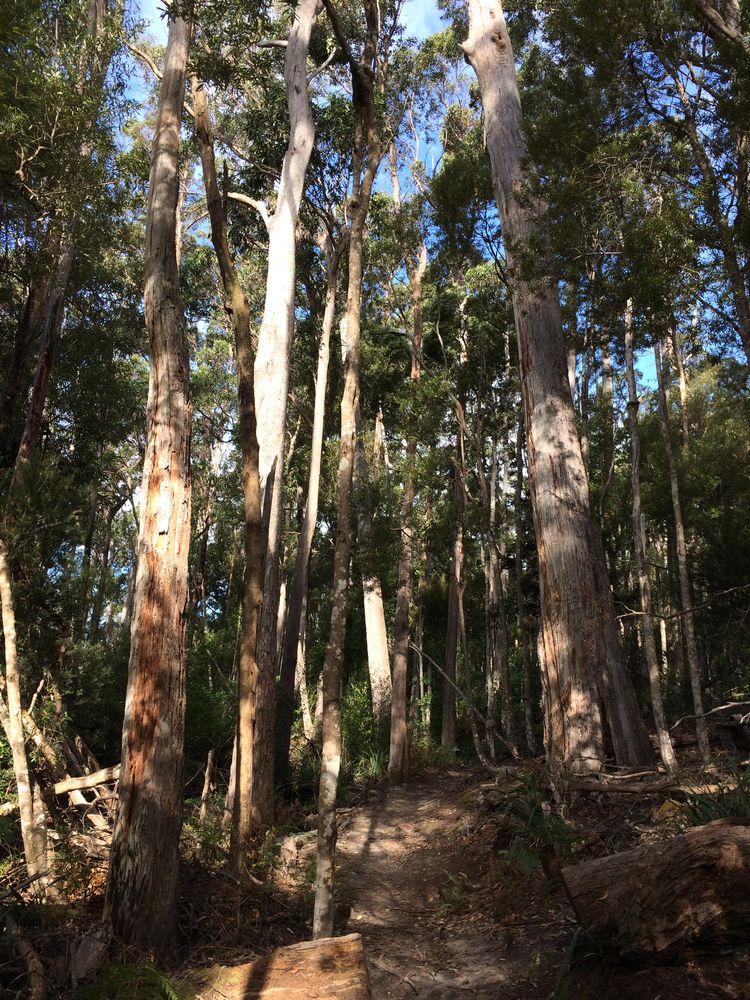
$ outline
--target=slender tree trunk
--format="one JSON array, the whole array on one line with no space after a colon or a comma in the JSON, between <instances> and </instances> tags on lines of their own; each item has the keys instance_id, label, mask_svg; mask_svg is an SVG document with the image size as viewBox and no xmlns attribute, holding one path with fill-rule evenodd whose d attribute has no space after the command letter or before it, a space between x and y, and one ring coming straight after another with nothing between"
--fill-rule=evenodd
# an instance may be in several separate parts
<instances>
[{"instance_id":1,"label":"slender tree trunk","mask_svg":"<svg viewBox=\"0 0 750 1000\"><path fill-rule=\"evenodd\" d=\"M23 849L29 878L38 881L34 888L43 895L47 887L48 868L46 826L40 825L40 818L36 813L25 745L19 669L16 645L16 630L9 555L4 541L0 538L0 606L4 639L5 667L4 677L0 677L0 719L11 753L18 795ZM42 807L41 823L45 823L43 804L39 803Z\"/></svg>"},{"instance_id":2,"label":"slender tree trunk","mask_svg":"<svg viewBox=\"0 0 750 1000\"><path fill-rule=\"evenodd\" d=\"M311 742L314 737L314 725L310 710L308 690L305 653L306 643L305 637L306 629L306 614L307 600L306 595L303 599L299 625L299 637L297 647L297 653L295 687L299 694L301 706L303 725L303 731L306 739Z\"/></svg>"},{"instance_id":3,"label":"slender tree trunk","mask_svg":"<svg viewBox=\"0 0 750 1000\"><path fill-rule=\"evenodd\" d=\"M394 646L392 676L393 690L391 709L390 746L388 771L391 781L402 781L407 777L409 768L408 753L407 700L408 661L413 543L414 464L416 457L416 438L412 429L407 442L405 479L402 506L401 546L398 573L398 585L394 624ZM422 243L415 261L407 262L412 302L411 382L414 388L420 377L423 331L422 284L427 265L427 247Z\"/></svg>"},{"instance_id":4,"label":"slender tree trunk","mask_svg":"<svg viewBox=\"0 0 750 1000\"><path fill-rule=\"evenodd\" d=\"M327 235L322 241L327 263L327 290L318 355L317 372L315 382L314 410L307 498L302 526L299 534L297 552L289 596L286 624L283 643L277 705L276 734L276 773L278 781L283 781L288 772L290 739L294 709L294 681L299 672L299 651L301 642L304 651L303 610L307 596L309 563L318 512L327 384L330 350L330 339L335 316L336 289L341 255L345 245L343 239L335 249ZM301 666L304 672L304 652Z\"/></svg>"},{"instance_id":5,"label":"slender tree trunk","mask_svg":"<svg viewBox=\"0 0 750 1000\"><path fill-rule=\"evenodd\" d=\"M448 584L448 613L446 637L445 671L442 687L442 713L441 744L445 747L454 747L456 740L456 696L458 643L460 635L459 618L459 595L463 577L463 516L464 494L463 480L464 470L463 439L463 429L459 426L457 445L457 459L454 484L454 496L455 518L453 544L450 573Z\"/></svg>"},{"instance_id":6,"label":"slender tree trunk","mask_svg":"<svg viewBox=\"0 0 750 1000\"><path fill-rule=\"evenodd\" d=\"M659 406L662 434L669 472L673 514L677 547L677 562L682 616L681 618L694 711L696 715L696 731L700 753L705 762L710 761L710 753L707 728L703 713L703 703L697 647L695 635L691 588L687 558L687 547L681 503L677 464L671 440L668 415L668 404L659 341L654 341L654 355L658 385Z\"/></svg>"},{"instance_id":7,"label":"slender tree trunk","mask_svg":"<svg viewBox=\"0 0 750 1000\"><path fill-rule=\"evenodd\" d=\"M199 815L199 819L200 823L205 823L208 815L208 801L210 794L214 771L215 759L215 752L212 748L208 753L204 778L204 783L201 796Z\"/></svg>"},{"instance_id":8,"label":"slender tree trunk","mask_svg":"<svg viewBox=\"0 0 750 1000\"><path fill-rule=\"evenodd\" d=\"M344 386L341 404L341 437L337 489L337 517L330 632L323 668L323 742L318 807L317 871L313 924L313 939L331 936L333 932L334 904L333 885L337 831L336 818L336 798L341 755L341 684L345 637L347 593L352 533L352 485L355 459L356 421L359 399L361 308L364 233L373 185L381 156L381 144L376 130L373 88L379 26L379 9L375 0L364 0L367 32L361 59L358 63L349 55L353 86L354 138L348 287L345 320L341 327L344 368ZM338 43L348 52L347 43L333 10L328 8ZM362 168L365 142L367 149L364 172Z\"/></svg>"},{"instance_id":9,"label":"slender tree trunk","mask_svg":"<svg viewBox=\"0 0 750 1000\"><path fill-rule=\"evenodd\" d=\"M151 359L146 446L141 501L138 567L123 735L119 799L111 850L104 918L123 941L146 948L160 958L170 949L173 938L183 791L185 684L185 614L187 606L191 500L190 456L191 402L189 379L189 355L176 263L176 219L180 125L191 30L190 22L178 17L171 21L154 135L146 234L144 300Z\"/></svg>"},{"instance_id":10,"label":"slender tree trunk","mask_svg":"<svg viewBox=\"0 0 750 1000\"><path fill-rule=\"evenodd\" d=\"M473 696L472 669L465 623L464 604L463 599L465 587L462 585L458 595L458 606L459 634L463 652L464 672L463 696L466 704L470 728L475 751L479 760L489 771L493 771L493 766L483 747L477 722L482 717L474 705Z\"/></svg>"},{"instance_id":11,"label":"slender tree trunk","mask_svg":"<svg viewBox=\"0 0 750 1000\"><path fill-rule=\"evenodd\" d=\"M0 401L0 468L13 468L24 427L22 397L27 385L30 352L41 328L50 276L49 263L45 263L32 279L16 331L13 350L7 372ZM59 242L53 229L47 237L44 257L59 254Z\"/></svg>"},{"instance_id":12,"label":"slender tree trunk","mask_svg":"<svg viewBox=\"0 0 750 1000\"><path fill-rule=\"evenodd\" d=\"M296 275L296 229L306 172L314 144L315 128L308 92L307 58L311 34L323 0L298 0L286 49L284 73L290 129L289 140L282 167L274 213L268 224L269 239L266 296L255 361L255 389L260 475L268 526L264 556L263 602L259 624L257 652L258 674L251 801L254 820L260 829L267 829L274 817L275 709L277 659L276 632L279 597L286 411L288 394L291 345L293 336Z\"/></svg>"},{"instance_id":13,"label":"slender tree trunk","mask_svg":"<svg viewBox=\"0 0 750 1000\"><path fill-rule=\"evenodd\" d=\"M682 436L682 450L685 457L689 457L690 445L687 376L678 338L676 321L673 317L673 324L669 334L669 341L670 351L678 376L680 403L680 412Z\"/></svg>"},{"instance_id":14,"label":"slender tree trunk","mask_svg":"<svg viewBox=\"0 0 750 1000\"><path fill-rule=\"evenodd\" d=\"M369 473L361 433L361 416L357 410L357 434L353 484L356 503L357 539L362 566L363 601L368 664L375 729L382 741L387 736L392 702L392 683L384 605L380 577L376 567L376 554L373 540L372 509L368 493ZM374 450L375 458L379 462L380 450L377 444Z\"/></svg>"},{"instance_id":15,"label":"slender tree trunk","mask_svg":"<svg viewBox=\"0 0 750 1000\"><path fill-rule=\"evenodd\" d=\"M519 419L516 437L516 462L515 507L515 565L516 579L518 628L523 650L523 692L525 736L527 748L532 756L538 751L534 732L533 691L533 664L529 622L527 620L524 590L522 514L521 510L523 483L523 410L519 414Z\"/></svg>"},{"instance_id":16,"label":"slender tree trunk","mask_svg":"<svg viewBox=\"0 0 750 1000\"><path fill-rule=\"evenodd\" d=\"M545 259L536 259L533 275L516 263L516 248L527 244L536 231L545 207L528 196L529 180L519 92L512 48L500 2L493 0L468 0L469 36L463 50L477 75L484 109L486 137L497 204L509 261L527 428L530 475L539 561L542 620L541 661L544 679L547 749L553 768L582 772L601 769L604 761L603 700L618 763L636 765L651 763L652 752L624 660L604 561L600 532L590 513L588 484L569 388L558 291Z\"/></svg>"},{"instance_id":17,"label":"slender tree trunk","mask_svg":"<svg viewBox=\"0 0 750 1000\"><path fill-rule=\"evenodd\" d=\"M488 617L490 638L489 649L490 654L487 681L486 737L491 758L495 759L495 746L498 700L501 704L501 724L504 741L513 756L517 756L508 652L507 630L505 610L505 597L501 564L502 544L498 544L496 535L497 481L497 442L493 439L490 483L486 485L484 471L480 469L480 481L485 503L487 522ZM504 465L504 475L506 475L508 464L506 455Z\"/></svg>"},{"instance_id":18,"label":"slender tree trunk","mask_svg":"<svg viewBox=\"0 0 750 1000\"><path fill-rule=\"evenodd\" d=\"M631 444L631 476L633 532L636 568L638 577L642 615L640 620L657 738L663 763L669 772L675 770L677 763L666 723L661 692L659 667L653 625L650 582L648 573L645 525L641 499L640 466L640 438L637 413L639 405L635 376L633 354L632 303L629 299L626 307L625 320L625 350L628 391L628 410Z\"/></svg>"},{"instance_id":19,"label":"slender tree trunk","mask_svg":"<svg viewBox=\"0 0 750 1000\"><path fill-rule=\"evenodd\" d=\"M198 145L201 158L213 243L227 300L227 308L234 332L237 369L244 514L244 578L238 671L238 718L233 759L234 781L232 800L232 825L230 849L230 862L235 872L241 872L252 847L256 818L253 813L251 796L255 759L254 740L258 691L257 639L260 610L263 598L262 544L262 518L253 376L253 350L248 302L239 280L229 247L226 217L218 182L207 101L203 87L194 77L192 85Z\"/></svg>"},{"instance_id":20,"label":"slender tree trunk","mask_svg":"<svg viewBox=\"0 0 750 1000\"><path fill-rule=\"evenodd\" d=\"M90 594L91 556L99 497L99 483L92 488L85 534L81 566L81 580L79 594L79 607L73 623L72 636L74 641L80 640L83 636L88 616Z\"/></svg>"},{"instance_id":21,"label":"slender tree trunk","mask_svg":"<svg viewBox=\"0 0 750 1000\"><path fill-rule=\"evenodd\" d=\"M110 565L111 547L112 523L118 508L113 507L108 510L102 533L99 560L99 573L88 631L88 641L96 641L100 634L102 616L103 612Z\"/></svg>"}]
</instances>

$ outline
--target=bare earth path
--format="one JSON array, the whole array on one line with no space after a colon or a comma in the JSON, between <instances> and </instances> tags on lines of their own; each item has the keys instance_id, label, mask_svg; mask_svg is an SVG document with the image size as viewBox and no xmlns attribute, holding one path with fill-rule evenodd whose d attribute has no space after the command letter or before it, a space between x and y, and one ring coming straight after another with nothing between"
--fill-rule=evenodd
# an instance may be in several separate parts
<instances>
[{"instance_id":1,"label":"bare earth path","mask_svg":"<svg viewBox=\"0 0 750 1000\"><path fill-rule=\"evenodd\" d=\"M469 920L448 925L440 918L460 903L461 893L472 891L470 860L460 849L476 797L476 778L461 771L433 774L404 786L389 788L356 817L339 838L339 898L352 907L347 930L362 933L375 999L414 997L434 999L468 997L486 1000L534 995L533 984L528 981L528 954L520 954L502 941L502 929Z\"/></svg>"}]
</instances>

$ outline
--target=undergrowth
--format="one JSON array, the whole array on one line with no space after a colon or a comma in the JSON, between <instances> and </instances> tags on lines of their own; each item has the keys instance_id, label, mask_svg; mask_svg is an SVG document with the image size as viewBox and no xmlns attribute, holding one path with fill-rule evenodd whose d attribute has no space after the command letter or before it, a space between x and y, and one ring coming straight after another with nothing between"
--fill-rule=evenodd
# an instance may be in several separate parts
<instances>
[{"instance_id":1,"label":"undergrowth","mask_svg":"<svg viewBox=\"0 0 750 1000\"><path fill-rule=\"evenodd\" d=\"M685 817L689 826L700 826L719 819L730 818L750 818L750 764L742 770L734 766L728 767L728 776L719 782L719 790L711 794L692 794L688 796L686 802Z\"/></svg>"},{"instance_id":2,"label":"undergrowth","mask_svg":"<svg viewBox=\"0 0 750 1000\"><path fill-rule=\"evenodd\" d=\"M524 874L528 874L540 865L548 878L556 875L561 863L568 860L579 837L573 828L555 812L550 793L544 782L541 772L532 771L520 775L509 803L508 813L520 823L520 830L512 837L509 847L501 854Z\"/></svg>"}]
</instances>

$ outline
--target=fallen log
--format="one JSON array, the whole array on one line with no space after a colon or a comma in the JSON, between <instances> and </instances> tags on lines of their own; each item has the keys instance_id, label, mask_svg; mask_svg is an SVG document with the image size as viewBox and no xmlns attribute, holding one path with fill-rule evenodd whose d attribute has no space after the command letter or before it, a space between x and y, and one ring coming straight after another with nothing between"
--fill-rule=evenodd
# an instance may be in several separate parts
<instances>
[{"instance_id":1,"label":"fallen log","mask_svg":"<svg viewBox=\"0 0 750 1000\"><path fill-rule=\"evenodd\" d=\"M199 1000L269 1000L283 997L287 1000L372 1000L366 963L360 934L300 943L278 949L267 956L248 964L229 967L221 966L199 971L188 976L185 984L195 990Z\"/></svg>"},{"instance_id":2,"label":"fallen log","mask_svg":"<svg viewBox=\"0 0 750 1000\"><path fill-rule=\"evenodd\" d=\"M49 790L53 795L57 796L87 789L91 789L119 779L120 764L98 770L94 773L77 777L68 777L55 783ZM2 803L0 807L0 816L10 815L18 810L18 803ZM98 799L91 802L84 799L74 803L88 808L96 804Z\"/></svg>"},{"instance_id":3,"label":"fallen log","mask_svg":"<svg viewBox=\"0 0 750 1000\"><path fill-rule=\"evenodd\" d=\"M110 767L101 769L96 772L78 777L71 777L61 781L56 782L53 788L54 795L62 795L75 790L89 789L105 783L119 779L120 769L120 764Z\"/></svg>"},{"instance_id":4,"label":"fallen log","mask_svg":"<svg viewBox=\"0 0 750 1000\"><path fill-rule=\"evenodd\" d=\"M562 869L562 881L579 923L597 942L615 947L623 957L643 959L670 958L684 946L695 942L719 944L746 937L750 931L750 819L723 819L690 830L669 840L650 844Z\"/></svg>"},{"instance_id":5,"label":"fallen log","mask_svg":"<svg viewBox=\"0 0 750 1000\"><path fill-rule=\"evenodd\" d=\"M666 781L656 783L638 782L629 782L622 780L603 781L582 779L573 779L568 784L568 789L573 792L615 794L665 794L672 797L684 798L693 795L707 795L716 794L734 787L731 783L703 785L689 785Z\"/></svg>"}]
</instances>

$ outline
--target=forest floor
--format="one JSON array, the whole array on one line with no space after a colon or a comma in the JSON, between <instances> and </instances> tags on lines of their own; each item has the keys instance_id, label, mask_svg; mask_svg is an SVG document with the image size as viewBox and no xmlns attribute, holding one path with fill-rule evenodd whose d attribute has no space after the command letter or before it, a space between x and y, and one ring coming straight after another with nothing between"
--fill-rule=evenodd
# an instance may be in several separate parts
<instances>
[{"instance_id":1,"label":"forest floor","mask_svg":"<svg viewBox=\"0 0 750 1000\"><path fill-rule=\"evenodd\" d=\"M580 938L575 919L552 866L548 877L533 852L499 850L498 813L482 801L488 778L474 769L425 773L405 786L375 789L366 805L351 812L339 839L339 877L337 893L344 912L350 907L345 931L362 933L375 1000L413 997L440 1000L474 997L478 1000L510 1000L530 998L688 1000L703 998L750 998L750 949L686 953L670 965L650 966L617 963ZM664 815L663 799L619 796L615 802L584 803L577 827L587 833L580 845L581 859L655 837ZM510 771L496 782L501 794L513 795L517 785Z\"/></svg>"},{"instance_id":2,"label":"forest floor","mask_svg":"<svg viewBox=\"0 0 750 1000\"><path fill-rule=\"evenodd\" d=\"M473 766L423 771L401 787L381 783L355 793L360 803L340 810L336 889L337 905L336 934L361 933L375 1000L462 1000L746 1000L750 1000L750 937L737 948L687 950L668 965L627 964L604 952L581 932L558 877L561 865L603 856L680 832L685 805L648 792L629 795L578 795L568 824L549 811L540 762L526 761L519 767L501 768L497 777ZM310 939L315 842L314 814L292 805L283 820L287 832L279 847L269 844L264 877L238 880L226 872L224 840L188 821L183 834L184 865L179 913L180 944L173 983L187 982L207 967L237 967L278 947ZM46 966L50 996L70 996L65 987L70 942L100 921L106 861L102 858L85 876L79 902L28 926L29 937ZM144 989L144 976L156 975L147 967L132 966L130 987L114 989L129 969L123 956L99 975L86 996L99 998L163 996L157 988ZM0 964L0 998L15 996L24 972L15 958ZM709 775L688 761L684 781L716 780L727 768L720 760Z\"/></svg>"}]
</instances>

